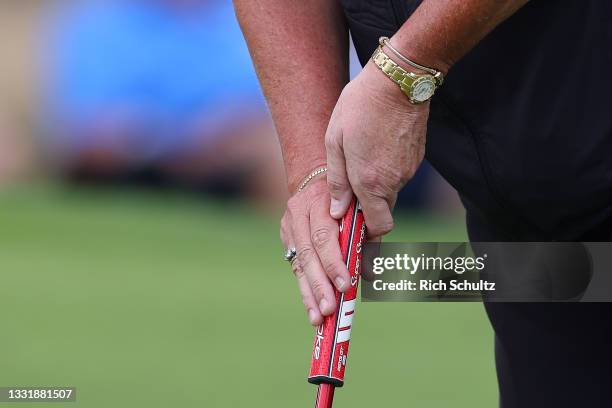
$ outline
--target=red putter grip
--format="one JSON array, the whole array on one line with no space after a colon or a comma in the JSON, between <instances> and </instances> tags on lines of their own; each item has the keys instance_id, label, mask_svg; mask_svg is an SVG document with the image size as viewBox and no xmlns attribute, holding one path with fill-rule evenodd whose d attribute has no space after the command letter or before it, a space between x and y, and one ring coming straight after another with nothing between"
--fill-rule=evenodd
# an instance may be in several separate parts
<instances>
[{"instance_id":1,"label":"red putter grip","mask_svg":"<svg viewBox=\"0 0 612 408\"><path fill-rule=\"evenodd\" d=\"M335 292L337 308L335 313L324 318L323 322L316 330L308 382L315 384L330 384L339 388L343 385L345 369L349 346L353 318L361 269L361 260L362 246L365 236L365 224L361 209L357 201L353 200L346 214L340 223L340 229L339 242L343 258L350 274L351 286L345 293Z\"/></svg>"}]
</instances>

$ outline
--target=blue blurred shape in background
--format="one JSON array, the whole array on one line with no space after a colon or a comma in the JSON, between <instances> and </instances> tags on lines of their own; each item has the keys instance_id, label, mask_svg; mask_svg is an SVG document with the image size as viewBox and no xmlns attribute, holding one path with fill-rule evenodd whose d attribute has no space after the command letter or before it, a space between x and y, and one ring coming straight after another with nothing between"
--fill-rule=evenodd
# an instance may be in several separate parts
<instances>
[{"instance_id":1,"label":"blue blurred shape in background","mask_svg":"<svg viewBox=\"0 0 612 408\"><path fill-rule=\"evenodd\" d=\"M219 140L242 133L242 137L254 137L253 123L267 120L266 107L245 45L230 2L219 0L197 1L130 1L106 0L102 1L84 1L61 7L49 19L44 51L48 63L46 105L43 111L47 140L67 161L96 167L103 156L103 165L120 172L127 167L154 165L194 155L195 151L216 149Z\"/></svg>"}]
</instances>

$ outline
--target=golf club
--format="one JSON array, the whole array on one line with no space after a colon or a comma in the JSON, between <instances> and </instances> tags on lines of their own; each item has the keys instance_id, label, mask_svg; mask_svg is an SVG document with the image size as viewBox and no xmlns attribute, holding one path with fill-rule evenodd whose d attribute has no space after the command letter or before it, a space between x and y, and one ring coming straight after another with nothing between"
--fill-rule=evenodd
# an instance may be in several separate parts
<instances>
[{"instance_id":1,"label":"golf club","mask_svg":"<svg viewBox=\"0 0 612 408\"><path fill-rule=\"evenodd\" d=\"M362 245L365 237L365 225L362 211L357 200L354 198L346 214L340 222L340 228L339 241L342 255L349 272L351 285L345 293L335 292L336 302L336 310L332 315L325 317L323 323L316 329L308 382L319 385L315 408L332 408L335 387L341 387L343 383L351 332L361 268Z\"/></svg>"}]
</instances>

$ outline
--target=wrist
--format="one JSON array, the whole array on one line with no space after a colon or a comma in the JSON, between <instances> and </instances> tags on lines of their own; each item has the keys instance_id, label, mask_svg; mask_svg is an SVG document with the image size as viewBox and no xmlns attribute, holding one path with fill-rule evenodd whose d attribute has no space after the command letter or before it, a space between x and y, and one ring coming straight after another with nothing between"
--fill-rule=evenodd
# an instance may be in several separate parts
<instances>
[{"instance_id":1,"label":"wrist","mask_svg":"<svg viewBox=\"0 0 612 408\"><path fill-rule=\"evenodd\" d=\"M400 88L402 92L406 95L411 104L423 104L429 101L433 96L437 88L443 84L444 80L444 74L436 69L422 65L408 58L390 44L389 38L382 36L379 40L379 45L374 52L370 60L378 67L381 72ZM394 54L390 56L387 52Z\"/></svg>"},{"instance_id":2,"label":"wrist","mask_svg":"<svg viewBox=\"0 0 612 408\"><path fill-rule=\"evenodd\" d=\"M366 78L371 78L371 81L366 81L366 85L389 99L389 102L397 103L403 105L408 105L409 102L406 96L396 84L389 80L389 79L371 59L370 59L363 69L363 73Z\"/></svg>"},{"instance_id":3,"label":"wrist","mask_svg":"<svg viewBox=\"0 0 612 408\"><path fill-rule=\"evenodd\" d=\"M442 56L436 54L430 47L422 45L415 41L405 37L402 32L398 32L397 34L390 38L389 42L392 46L409 59L421 65L432 68L446 75L452 66L452 62ZM419 73L423 72L405 64L401 64L402 68L403 68L410 72Z\"/></svg>"},{"instance_id":4,"label":"wrist","mask_svg":"<svg viewBox=\"0 0 612 408\"><path fill-rule=\"evenodd\" d=\"M287 170L288 190L291 196L295 195L302 184L317 170L325 167L326 163L325 158L311 162L303 162L289 170ZM311 180L307 184L311 184L320 178L325 179L325 173L313 175Z\"/></svg>"},{"instance_id":5,"label":"wrist","mask_svg":"<svg viewBox=\"0 0 612 408\"><path fill-rule=\"evenodd\" d=\"M398 111L406 111L415 112L428 109L429 105L429 101L419 104L414 104L410 102L409 98L401 89L397 84L390 80L371 59L364 68L363 72L369 80L365 81L367 87L371 92L371 96L374 100L382 103L389 108Z\"/></svg>"}]
</instances>

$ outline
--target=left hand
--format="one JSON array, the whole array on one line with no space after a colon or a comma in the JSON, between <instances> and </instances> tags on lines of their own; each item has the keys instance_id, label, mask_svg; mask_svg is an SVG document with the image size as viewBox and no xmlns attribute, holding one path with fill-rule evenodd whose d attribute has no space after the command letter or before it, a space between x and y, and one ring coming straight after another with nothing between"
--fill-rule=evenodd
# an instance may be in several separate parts
<instances>
[{"instance_id":1,"label":"left hand","mask_svg":"<svg viewBox=\"0 0 612 408\"><path fill-rule=\"evenodd\" d=\"M317 176L303 190L293 195L287 202L287 209L281 221L281 238L286 248L296 248L296 257L291 263L293 271L296 277L306 311L311 324L315 326L320 325L323 321L323 317L332 314L336 309L336 300L334 292L334 287L342 293L350 287L350 277L346 266L343 261L338 239L339 233L338 222L330 216L329 205L330 199L327 184L323 176Z\"/></svg>"},{"instance_id":2,"label":"left hand","mask_svg":"<svg viewBox=\"0 0 612 408\"><path fill-rule=\"evenodd\" d=\"M338 220L345 214L354 192L362 206L369 237L379 237L391 231L393 227L392 211L399 191L414 175L424 156L427 120L429 112L429 102L418 105L411 104L406 95L370 61L359 75L345 87L333 111L326 134L326 141L328 173L327 177L331 198L330 214Z\"/></svg>"}]
</instances>

